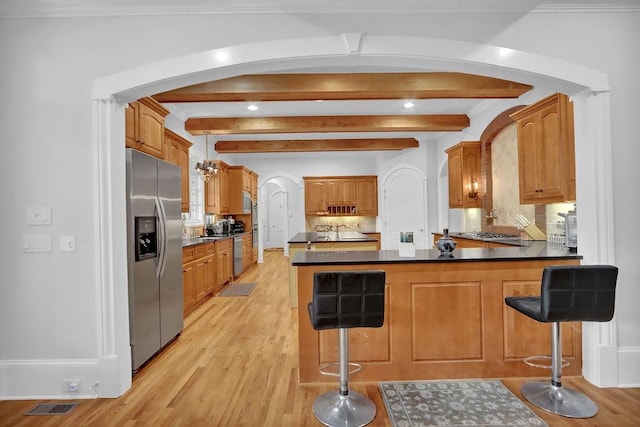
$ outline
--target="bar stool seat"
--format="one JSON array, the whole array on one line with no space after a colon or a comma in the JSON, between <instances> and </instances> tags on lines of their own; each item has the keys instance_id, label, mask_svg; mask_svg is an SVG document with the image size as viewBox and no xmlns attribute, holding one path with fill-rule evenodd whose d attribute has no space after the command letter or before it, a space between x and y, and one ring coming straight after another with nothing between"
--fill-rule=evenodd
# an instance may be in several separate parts
<instances>
[{"instance_id":1,"label":"bar stool seat","mask_svg":"<svg viewBox=\"0 0 640 427\"><path fill-rule=\"evenodd\" d=\"M606 265L573 265L569 266L548 266L543 269L540 296L508 297L504 300L508 306L537 321L552 324L551 351L551 365L552 375L551 382L535 382L525 383L521 389L523 396L533 404L549 412L571 418L587 418L595 416L598 410L597 406L583 393L563 387L561 381L563 363L562 356L562 339L560 323L576 321L606 322L611 320L614 314L615 292L618 271L617 267ZM530 365L539 366L526 360Z\"/></svg>"},{"instance_id":2,"label":"bar stool seat","mask_svg":"<svg viewBox=\"0 0 640 427\"><path fill-rule=\"evenodd\" d=\"M360 365L348 364L348 329L364 327L376 328L382 326L384 322L385 292L385 272L380 270L367 270L363 271L332 271L314 273L313 286L313 301L307 305L312 325L315 330L339 329L339 374L326 373L325 366L321 367L321 373L340 377L340 389L325 393L316 398L313 405L313 413L320 422L328 426L360 427L369 423L375 418L376 406L370 398L348 388L349 365L355 365L356 369L352 373L360 369Z\"/></svg>"}]
</instances>

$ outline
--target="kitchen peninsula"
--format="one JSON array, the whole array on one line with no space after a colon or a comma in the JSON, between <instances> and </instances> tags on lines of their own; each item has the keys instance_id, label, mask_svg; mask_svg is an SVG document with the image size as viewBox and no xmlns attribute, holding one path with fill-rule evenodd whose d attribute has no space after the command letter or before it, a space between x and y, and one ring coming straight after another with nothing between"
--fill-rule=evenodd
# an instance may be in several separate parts
<instances>
[{"instance_id":1,"label":"kitchen peninsula","mask_svg":"<svg viewBox=\"0 0 640 427\"><path fill-rule=\"evenodd\" d=\"M326 232L304 232L298 233L288 241L290 258L294 259L296 253L303 251L376 251L378 248L378 240L365 234L355 231L346 231L340 232L328 231ZM297 306L298 300L297 296L298 289L296 268L290 265L289 276L289 285L290 305L293 307Z\"/></svg>"},{"instance_id":2,"label":"kitchen peninsula","mask_svg":"<svg viewBox=\"0 0 640 427\"><path fill-rule=\"evenodd\" d=\"M450 258L442 258L437 250L417 250L414 258L400 258L397 251L300 251L293 256L292 265L297 269L298 285L297 303L300 308L298 312L300 382L306 383L327 381L318 371L319 365L337 360L337 334L336 330L314 331L305 308L312 299L313 272L324 271L383 269L386 273L386 309L384 327L353 329L349 331L349 360L363 365L363 370L353 376L354 381L410 380L423 379L525 377L548 375L545 371L526 365L522 359L534 355L548 355L550 351L550 325L535 322L505 307L504 298L513 295L539 295L542 268L548 265L580 264L581 256L570 252L563 246L555 246L542 242L522 242L523 246L457 249ZM565 375L580 375L582 362L580 324L566 322L563 326L563 358L571 364L563 370Z\"/></svg>"}]
</instances>

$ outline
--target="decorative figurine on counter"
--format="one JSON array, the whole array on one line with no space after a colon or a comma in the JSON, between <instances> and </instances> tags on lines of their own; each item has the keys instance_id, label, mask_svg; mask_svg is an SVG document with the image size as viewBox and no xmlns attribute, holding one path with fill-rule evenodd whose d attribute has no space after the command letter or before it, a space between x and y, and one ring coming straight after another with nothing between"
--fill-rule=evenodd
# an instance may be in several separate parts
<instances>
[{"instance_id":1,"label":"decorative figurine on counter","mask_svg":"<svg viewBox=\"0 0 640 427\"><path fill-rule=\"evenodd\" d=\"M441 257L452 257L452 253L456 246L456 241L449 237L449 230L444 228L443 233L443 237L442 237L436 241L436 248L440 251Z\"/></svg>"}]
</instances>

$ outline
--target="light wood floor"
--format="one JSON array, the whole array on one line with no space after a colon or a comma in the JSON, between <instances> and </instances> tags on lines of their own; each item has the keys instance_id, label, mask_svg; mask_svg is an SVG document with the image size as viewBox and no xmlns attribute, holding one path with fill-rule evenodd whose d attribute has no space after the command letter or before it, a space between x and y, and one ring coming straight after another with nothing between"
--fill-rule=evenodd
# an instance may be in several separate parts
<instances>
[{"instance_id":1,"label":"light wood floor","mask_svg":"<svg viewBox=\"0 0 640 427\"><path fill-rule=\"evenodd\" d=\"M320 426L311 413L312 403L316 396L337 386L335 382L310 386L299 385L297 379L297 311L288 307L288 287L287 260L280 251L265 252L265 263L250 269L238 279L242 282L256 282L257 286L249 297L211 297L187 317L181 337L138 373L133 381L133 387L122 397L115 399L81 400L72 413L62 416L26 416L22 415L41 401L0 401L0 426L316 426ZM563 384L588 394L600 408L597 416L590 419L574 420L549 414L536 408L531 408L551 426L591 426L640 427L640 389L600 389L579 378L565 378ZM368 395L376 402L378 413L371 426L391 426L376 383L351 383L349 387ZM523 379L504 379L504 384L519 397Z\"/></svg>"}]
</instances>

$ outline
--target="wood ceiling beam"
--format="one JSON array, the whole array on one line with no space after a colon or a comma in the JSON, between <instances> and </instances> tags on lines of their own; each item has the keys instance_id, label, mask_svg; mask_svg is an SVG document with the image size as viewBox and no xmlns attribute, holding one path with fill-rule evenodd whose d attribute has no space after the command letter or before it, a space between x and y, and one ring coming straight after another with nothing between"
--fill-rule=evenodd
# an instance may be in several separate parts
<instances>
[{"instance_id":1,"label":"wood ceiling beam","mask_svg":"<svg viewBox=\"0 0 640 427\"><path fill-rule=\"evenodd\" d=\"M515 98L532 89L532 86L505 80L462 73L442 72L430 73L345 73L244 75L193 85L154 95L153 98L160 102L176 103L181 102L270 101L316 100L397 99L464 98Z\"/></svg>"},{"instance_id":2,"label":"wood ceiling beam","mask_svg":"<svg viewBox=\"0 0 640 427\"><path fill-rule=\"evenodd\" d=\"M185 123L185 130L194 135L201 135L208 131L211 134L223 135L236 134L308 133L345 132L420 132L459 131L469 126L469 117L463 114L461 115L379 115L357 116L311 116L275 117L219 118L188 118Z\"/></svg>"},{"instance_id":3,"label":"wood ceiling beam","mask_svg":"<svg viewBox=\"0 0 640 427\"><path fill-rule=\"evenodd\" d=\"M219 153L223 154L238 153L261 153L284 152L312 152L335 151L357 151L400 150L410 148L417 148L419 145L417 140L413 138L381 139L376 138L370 139L298 140L256 140L234 141L218 141L215 145L215 150Z\"/></svg>"}]
</instances>

